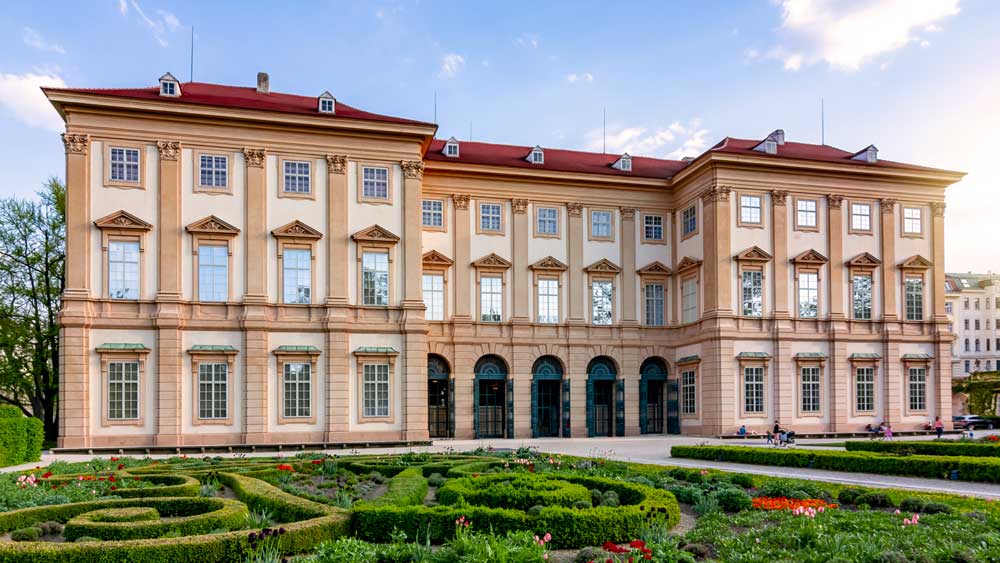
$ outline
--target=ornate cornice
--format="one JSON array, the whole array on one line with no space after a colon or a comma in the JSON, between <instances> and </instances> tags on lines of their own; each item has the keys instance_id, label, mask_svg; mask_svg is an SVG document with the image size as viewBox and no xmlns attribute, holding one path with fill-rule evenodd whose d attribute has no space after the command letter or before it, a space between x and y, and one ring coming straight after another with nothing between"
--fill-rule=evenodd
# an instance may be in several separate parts
<instances>
[{"instance_id":1,"label":"ornate cornice","mask_svg":"<svg viewBox=\"0 0 1000 563\"><path fill-rule=\"evenodd\" d=\"M893 214L897 200L889 198L883 198L879 200L880 210L882 214Z\"/></svg>"},{"instance_id":2,"label":"ornate cornice","mask_svg":"<svg viewBox=\"0 0 1000 563\"><path fill-rule=\"evenodd\" d=\"M827 197L828 207L831 209L841 209L844 197L843 195L835 194L828 194Z\"/></svg>"},{"instance_id":3,"label":"ornate cornice","mask_svg":"<svg viewBox=\"0 0 1000 563\"><path fill-rule=\"evenodd\" d=\"M162 140L158 140L157 143L159 154L161 160L175 161L178 160L181 150L181 143L178 141Z\"/></svg>"},{"instance_id":4,"label":"ornate cornice","mask_svg":"<svg viewBox=\"0 0 1000 563\"><path fill-rule=\"evenodd\" d=\"M148 231L152 229L152 225L134 215L123 210L119 210L94 221L94 225L100 229L124 230L141 231Z\"/></svg>"},{"instance_id":5,"label":"ornate cornice","mask_svg":"<svg viewBox=\"0 0 1000 563\"><path fill-rule=\"evenodd\" d=\"M470 196L467 194L453 194L452 198L454 205L457 210L467 210L469 206Z\"/></svg>"},{"instance_id":6,"label":"ornate cornice","mask_svg":"<svg viewBox=\"0 0 1000 563\"><path fill-rule=\"evenodd\" d=\"M723 202L728 202L731 188L727 186L718 187L706 189L701 195L702 202L709 203L720 201Z\"/></svg>"},{"instance_id":7,"label":"ornate cornice","mask_svg":"<svg viewBox=\"0 0 1000 563\"><path fill-rule=\"evenodd\" d=\"M622 220L634 220L636 209L629 207L622 207L620 209Z\"/></svg>"},{"instance_id":8,"label":"ornate cornice","mask_svg":"<svg viewBox=\"0 0 1000 563\"><path fill-rule=\"evenodd\" d=\"M194 222L186 226L186 230L190 233L195 233L214 234L230 236L234 236L239 234L240 230L236 227L213 215L209 216Z\"/></svg>"},{"instance_id":9,"label":"ornate cornice","mask_svg":"<svg viewBox=\"0 0 1000 563\"><path fill-rule=\"evenodd\" d=\"M346 155L341 155L327 154L326 159L328 167L328 173L337 174L345 174L347 169L347 163L348 159Z\"/></svg>"},{"instance_id":10,"label":"ornate cornice","mask_svg":"<svg viewBox=\"0 0 1000 563\"><path fill-rule=\"evenodd\" d=\"M243 150L246 160L247 166L252 167L263 167L266 155L266 149L262 148L249 148L245 147Z\"/></svg>"},{"instance_id":11,"label":"ornate cornice","mask_svg":"<svg viewBox=\"0 0 1000 563\"><path fill-rule=\"evenodd\" d=\"M85 134L79 134L65 133L61 135L64 145L66 153L71 154L87 154L90 140L89 135Z\"/></svg>"},{"instance_id":12,"label":"ornate cornice","mask_svg":"<svg viewBox=\"0 0 1000 563\"><path fill-rule=\"evenodd\" d=\"M775 206L785 206L787 197L789 194L789 192L784 190L771 190L772 201Z\"/></svg>"},{"instance_id":13,"label":"ornate cornice","mask_svg":"<svg viewBox=\"0 0 1000 563\"><path fill-rule=\"evenodd\" d=\"M935 202L930 204L933 216L938 217L945 217L946 203L944 202Z\"/></svg>"},{"instance_id":14,"label":"ornate cornice","mask_svg":"<svg viewBox=\"0 0 1000 563\"><path fill-rule=\"evenodd\" d=\"M583 204L576 202L566 203L567 207L568 215L571 217L581 217L582 215Z\"/></svg>"},{"instance_id":15,"label":"ornate cornice","mask_svg":"<svg viewBox=\"0 0 1000 563\"><path fill-rule=\"evenodd\" d=\"M405 178L412 179L422 180L424 171L424 163L421 161L405 161L400 161L403 172Z\"/></svg>"},{"instance_id":16,"label":"ornate cornice","mask_svg":"<svg viewBox=\"0 0 1000 563\"><path fill-rule=\"evenodd\" d=\"M272 235L278 238L290 238L318 240L323 236L320 231L298 220L295 220L271 231Z\"/></svg>"},{"instance_id":17,"label":"ornate cornice","mask_svg":"<svg viewBox=\"0 0 1000 563\"><path fill-rule=\"evenodd\" d=\"M513 213L518 214L523 214L527 212L529 201L525 199L512 199L512 205Z\"/></svg>"}]
</instances>

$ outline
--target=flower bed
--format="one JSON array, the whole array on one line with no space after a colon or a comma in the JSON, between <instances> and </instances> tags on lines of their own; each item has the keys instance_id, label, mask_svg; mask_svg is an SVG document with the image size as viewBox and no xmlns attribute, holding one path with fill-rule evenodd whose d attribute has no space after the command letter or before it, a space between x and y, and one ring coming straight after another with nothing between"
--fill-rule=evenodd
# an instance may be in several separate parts
<instances>
[{"instance_id":1,"label":"flower bed","mask_svg":"<svg viewBox=\"0 0 1000 563\"><path fill-rule=\"evenodd\" d=\"M805 508L823 510L837 508L837 504L830 504L821 499L792 499L784 497L757 497L752 499L752 508L759 510L799 510Z\"/></svg>"}]
</instances>

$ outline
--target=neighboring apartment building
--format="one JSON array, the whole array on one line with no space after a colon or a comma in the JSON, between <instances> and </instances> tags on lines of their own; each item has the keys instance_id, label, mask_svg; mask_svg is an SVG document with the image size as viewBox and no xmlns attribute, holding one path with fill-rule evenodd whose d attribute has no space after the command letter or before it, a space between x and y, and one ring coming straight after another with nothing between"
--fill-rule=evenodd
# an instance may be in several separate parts
<instances>
[{"instance_id":1,"label":"neighboring apartment building","mask_svg":"<svg viewBox=\"0 0 1000 563\"><path fill-rule=\"evenodd\" d=\"M952 346L952 363L954 377L966 377L974 372L1000 370L1000 275L989 272L985 274L968 273L947 273L945 281L946 310L949 320L949 328L956 336ZM967 410L964 396L955 395L953 408L954 414L965 414Z\"/></svg>"},{"instance_id":2,"label":"neighboring apartment building","mask_svg":"<svg viewBox=\"0 0 1000 563\"><path fill-rule=\"evenodd\" d=\"M698 157L682 161L434 139L437 125L363 112L329 96L305 97L270 92L265 74L254 88L179 82L167 73L157 87L132 89L44 89L66 122L67 272L61 334L60 447L363 442L479 437L588 436L672 432L707 435L733 432L742 424L761 433L776 420L800 431L854 431L884 421L908 429L951 414L951 340L944 302L944 192L962 174L881 160L872 145L854 154L827 146L786 142L780 129L761 141L727 138Z\"/></svg>"}]
</instances>

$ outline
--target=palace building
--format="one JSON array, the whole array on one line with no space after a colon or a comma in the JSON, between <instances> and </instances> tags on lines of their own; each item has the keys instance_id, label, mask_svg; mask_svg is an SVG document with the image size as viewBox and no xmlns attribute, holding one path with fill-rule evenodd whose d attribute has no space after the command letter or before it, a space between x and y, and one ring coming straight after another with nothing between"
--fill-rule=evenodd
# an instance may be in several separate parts
<instances>
[{"instance_id":1,"label":"palace building","mask_svg":"<svg viewBox=\"0 0 1000 563\"><path fill-rule=\"evenodd\" d=\"M88 448L385 443L444 438L588 437L672 433L713 436L746 428L760 433L777 421L798 431L853 432L886 421L898 429L918 428L936 416L951 417L952 338L945 309L944 234L945 188L961 179L961 173L881 160L874 145L855 151L787 141L781 129L760 140L726 138L694 159L675 160L435 138L436 124L364 112L339 102L328 92L312 97L272 92L263 72L254 88L181 82L166 73L155 87L122 89L45 88L44 92L66 122L67 264L61 325L60 448Z\"/></svg>"}]
</instances>

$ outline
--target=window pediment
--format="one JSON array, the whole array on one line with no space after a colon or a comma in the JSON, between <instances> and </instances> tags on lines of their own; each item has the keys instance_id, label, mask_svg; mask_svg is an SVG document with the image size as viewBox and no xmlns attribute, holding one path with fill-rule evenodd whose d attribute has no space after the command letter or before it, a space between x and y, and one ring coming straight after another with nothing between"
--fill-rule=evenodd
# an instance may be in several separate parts
<instances>
[{"instance_id":1,"label":"window pediment","mask_svg":"<svg viewBox=\"0 0 1000 563\"><path fill-rule=\"evenodd\" d=\"M295 220L287 224L272 230L272 235L278 238L314 239L315 241L323 237L322 233L316 229L311 227L299 220Z\"/></svg>"},{"instance_id":2,"label":"window pediment","mask_svg":"<svg viewBox=\"0 0 1000 563\"><path fill-rule=\"evenodd\" d=\"M882 261L873 255L867 252L859 254L847 262L847 266L858 267L873 267L882 265Z\"/></svg>"},{"instance_id":3,"label":"window pediment","mask_svg":"<svg viewBox=\"0 0 1000 563\"><path fill-rule=\"evenodd\" d=\"M94 221L95 226L101 229L109 229L131 231L148 231L152 229L152 225L132 214L123 210L120 210Z\"/></svg>"},{"instance_id":4,"label":"window pediment","mask_svg":"<svg viewBox=\"0 0 1000 563\"><path fill-rule=\"evenodd\" d=\"M671 275L672 271L664 264L658 261L655 261L637 270L637 273L641 275Z\"/></svg>"},{"instance_id":5,"label":"window pediment","mask_svg":"<svg viewBox=\"0 0 1000 563\"><path fill-rule=\"evenodd\" d=\"M560 261L551 256L548 256L540 260L529 266L529 269L535 270L552 271L564 271L568 269L568 266Z\"/></svg>"},{"instance_id":6,"label":"window pediment","mask_svg":"<svg viewBox=\"0 0 1000 563\"><path fill-rule=\"evenodd\" d=\"M455 262L436 250L432 250L422 255L422 264L425 266L450 266Z\"/></svg>"},{"instance_id":7,"label":"window pediment","mask_svg":"<svg viewBox=\"0 0 1000 563\"><path fill-rule=\"evenodd\" d=\"M375 224L353 234L352 239L356 242L374 242L395 244L401 239L396 235L379 225Z\"/></svg>"},{"instance_id":8,"label":"window pediment","mask_svg":"<svg viewBox=\"0 0 1000 563\"><path fill-rule=\"evenodd\" d=\"M508 269L512 266L511 262L494 253L490 253L473 262L471 266L478 268Z\"/></svg>"},{"instance_id":9,"label":"window pediment","mask_svg":"<svg viewBox=\"0 0 1000 563\"><path fill-rule=\"evenodd\" d=\"M757 246L753 246L741 252L735 257L737 261L746 262L768 262L774 257L759 247Z\"/></svg>"},{"instance_id":10,"label":"window pediment","mask_svg":"<svg viewBox=\"0 0 1000 563\"><path fill-rule=\"evenodd\" d=\"M621 268L609 260L607 259L602 259L585 268L585 271L589 273L621 273Z\"/></svg>"},{"instance_id":11,"label":"window pediment","mask_svg":"<svg viewBox=\"0 0 1000 563\"><path fill-rule=\"evenodd\" d=\"M699 267L703 261L699 259L694 258L685 256L685 257L681 259L677 265L676 270L679 273L692 269Z\"/></svg>"},{"instance_id":12,"label":"window pediment","mask_svg":"<svg viewBox=\"0 0 1000 563\"><path fill-rule=\"evenodd\" d=\"M915 255L902 262L899 266L900 269L919 270L925 270L930 268L934 265L930 261L920 255Z\"/></svg>"},{"instance_id":13,"label":"window pediment","mask_svg":"<svg viewBox=\"0 0 1000 563\"><path fill-rule=\"evenodd\" d=\"M195 234L208 234L230 236L234 236L240 234L240 229L213 215L200 219L186 226L186 230L190 233Z\"/></svg>"},{"instance_id":14,"label":"window pediment","mask_svg":"<svg viewBox=\"0 0 1000 563\"><path fill-rule=\"evenodd\" d=\"M829 261L824 255L813 249L809 249L794 257L791 261L796 264L813 265L820 265L825 264Z\"/></svg>"}]
</instances>

